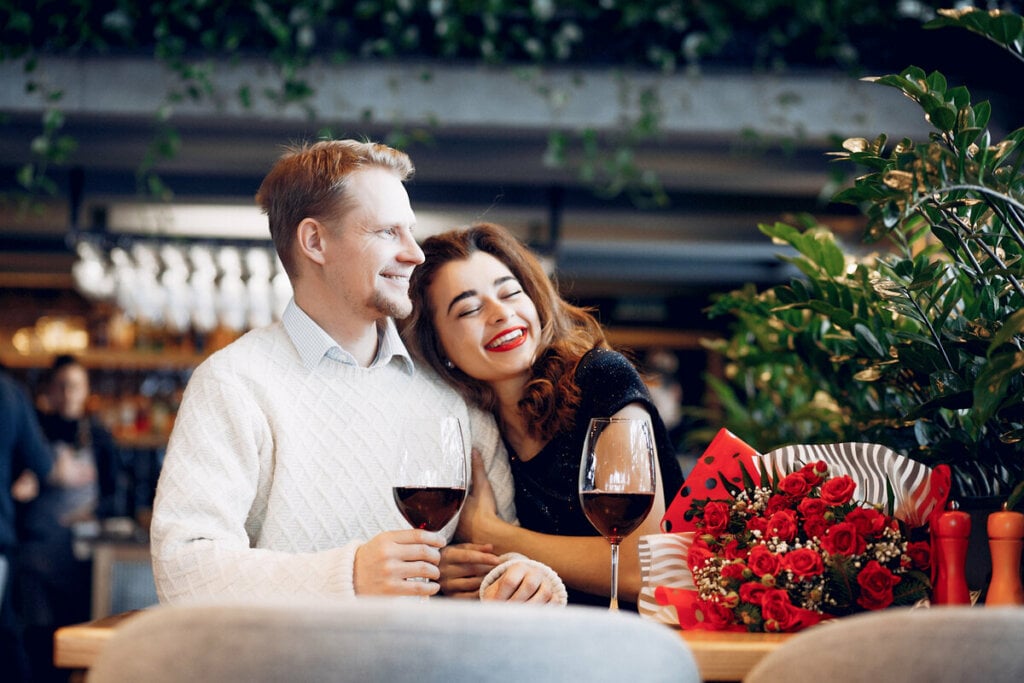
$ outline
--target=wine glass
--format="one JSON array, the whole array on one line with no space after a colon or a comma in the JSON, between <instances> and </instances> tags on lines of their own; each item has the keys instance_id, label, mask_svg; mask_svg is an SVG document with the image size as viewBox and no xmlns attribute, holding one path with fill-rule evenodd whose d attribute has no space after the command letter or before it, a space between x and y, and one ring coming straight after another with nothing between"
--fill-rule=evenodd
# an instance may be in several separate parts
<instances>
[{"instance_id":1,"label":"wine glass","mask_svg":"<svg viewBox=\"0 0 1024 683\"><path fill-rule=\"evenodd\" d=\"M398 468L393 489L393 496L398 510L412 527L436 532L442 530L459 512L466 496L468 477L467 449L459 419L453 415L430 419L412 419L404 421L399 438Z\"/></svg>"},{"instance_id":2,"label":"wine glass","mask_svg":"<svg viewBox=\"0 0 1024 683\"><path fill-rule=\"evenodd\" d=\"M647 419L597 417L590 420L582 455L579 479L579 496L584 513L596 530L610 542L611 551L610 609L617 611L619 547L620 542L643 522L651 510L656 490L656 454L650 423Z\"/></svg>"}]
</instances>

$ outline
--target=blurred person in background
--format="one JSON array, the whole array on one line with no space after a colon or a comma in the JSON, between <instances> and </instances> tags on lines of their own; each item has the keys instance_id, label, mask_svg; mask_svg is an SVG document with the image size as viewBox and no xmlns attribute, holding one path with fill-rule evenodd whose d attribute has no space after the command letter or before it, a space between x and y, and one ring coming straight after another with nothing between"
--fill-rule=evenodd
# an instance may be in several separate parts
<instances>
[{"instance_id":1,"label":"blurred person in background","mask_svg":"<svg viewBox=\"0 0 1024 683\"><path fill-rule=\"evenodd\" d=\"M74 549L76 535L95 535L98 518L108 516L113 511L119 455L111 433L87 412L90 384L87 369L71 355L60 355L54 361L45 380L39 403L38 421L55 455L55 480L39 485L38 497L20 506L18 527L20 540L17 555L17 609L24 628L25 643L36 681L66 680L67 674L52 667L52 635L57 627L89 620L91 613L91 558L77 556ZM33 475L24 473L22 481Z\"/></svg>"},{"instance_id":2,"label":"blurred person in background","mask_svg":"<svg viewBox=\"0 0 1024 683\"><path fill-rule=\"evenodd\" d=\"M17 501L25 502L38 494L38 482L46 480L53 467L53 459L40 429L29 398L19 384L0 367L0 677L13 683L31 680L29 665L24 649L21 626L15 612L13 583L15 571L14 562L18 544L15 514ZM19 475L26 470L33 472L31 477L21 479Z\"/></svg>"}]
</instances>

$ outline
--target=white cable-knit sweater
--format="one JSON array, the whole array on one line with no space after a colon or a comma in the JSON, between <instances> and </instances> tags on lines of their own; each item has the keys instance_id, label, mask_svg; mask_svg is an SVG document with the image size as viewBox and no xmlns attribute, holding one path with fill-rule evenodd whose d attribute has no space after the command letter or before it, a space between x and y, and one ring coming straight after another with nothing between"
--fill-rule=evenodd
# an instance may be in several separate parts
<instances>
[{"instance_id":1,"label":"white cable-knit sweater","mask_svg":"<svg viewBox=\"0 0 1024 683\"><path fill-rule=\"evenodd\" d=\"M313 370L306 369L282 323L250 332L197 367L186 389L159 478L152 525L153 564L158 594L162 603L201 597L262 597L303 594L353 596L353 561L357 547L382 531L409 528L394 505L391 488L395 454L386 437L406 418L445 413L458 415L471 429L466 437L482 454L502 518L514 520L513 487L507 459L492 418L475 410L470 417L463 399L424 367L411 372L399 358L381 366L366 368L324 360Z\"/></svg>"}]
</instances>

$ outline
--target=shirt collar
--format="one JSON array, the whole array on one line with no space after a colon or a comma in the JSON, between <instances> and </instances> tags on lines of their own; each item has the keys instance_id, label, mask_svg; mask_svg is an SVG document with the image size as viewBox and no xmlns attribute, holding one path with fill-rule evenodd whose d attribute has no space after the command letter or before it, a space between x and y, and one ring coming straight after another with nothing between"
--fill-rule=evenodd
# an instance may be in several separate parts
<instances>
[{"instance_id":1,"label":"shirt collar","mask_svg":"<svg viewBox=\"0 0 1024 683\"><path fill-rule=\"evenodd\" d=\"M282 323L297 352L304 367L310 370L314 370L323 358L348 365L357 366L357 362L352 354L343 348L305 312L298 306L292 297L282 315ZM378 323L378 346L377 353L370 367L384 366L396 359L405 366L406 373L412 374L414 369L412 358L404 344L392 318L386 318L383 323Z\"/></svg>"}]
</instances>

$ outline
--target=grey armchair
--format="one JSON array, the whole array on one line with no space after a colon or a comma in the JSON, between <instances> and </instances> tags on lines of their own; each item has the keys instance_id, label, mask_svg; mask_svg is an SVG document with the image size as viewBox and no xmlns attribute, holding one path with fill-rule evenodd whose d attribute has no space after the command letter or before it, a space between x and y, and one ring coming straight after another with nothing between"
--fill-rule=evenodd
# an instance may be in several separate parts
<instances>
[{"instance_id":1,"label":"grey armchair","mask_svg":"<svg viewBox=\"0 0 1024 683\"><path fill-rule=\"evenodd\" d=\"M86 679L91 683L161 683L207 681L230 683L273 681L387 681L391 682L512 681L523 683L581 680L590 683L699 682L696 661L676 631L631 614L616 614L602 609L578 607L565 608L468 602L439 599L361 599L344 602L273 604L218 604L152 607L119 628L106 645Z\"/></svg>"},{"instance_id":2,"label":"grey armchair","mask_svg":"<svg viewBox=\"0 0 1024 683\"><path fill-rule=\"evenodd\" d=\"M817 683L823 681L834 683L882 683L888 681L907 683L957 682L1016 683L1024 679L1024 607L994 608L945 606L926 609L893 609L864 613L814 627L797 635L759 661L744 679L744 683Z\"/></svg>"}]
</instances>

